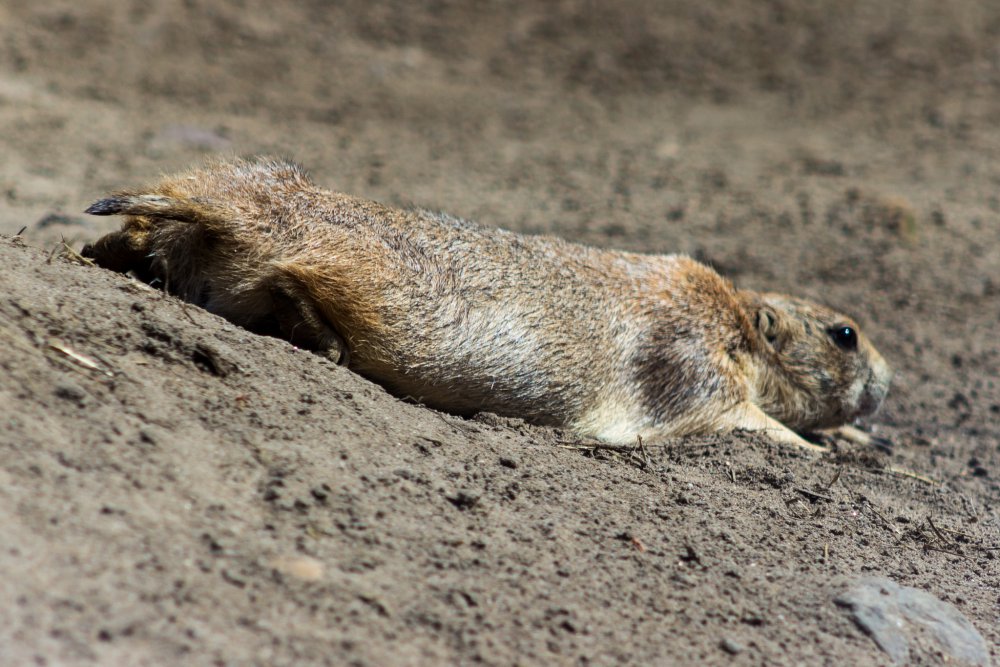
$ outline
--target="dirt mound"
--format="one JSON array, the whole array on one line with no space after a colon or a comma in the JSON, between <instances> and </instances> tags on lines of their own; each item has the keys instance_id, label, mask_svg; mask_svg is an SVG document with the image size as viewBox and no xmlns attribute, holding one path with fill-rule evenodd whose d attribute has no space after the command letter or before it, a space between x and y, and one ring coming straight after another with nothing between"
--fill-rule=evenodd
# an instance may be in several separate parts
<instances>
[{"instance_id":1,"label":"dirt mound","mask_svg":"<svg viewBox=\"0 0 1000 667\"><path fill-rule=\"evenodd\" d=\"M313 3L213 2L10 2L0 9L0 233L0 572L0 663L446 664L877 663L889 660L837 602L863 577L878 576L931 593L963 613L999 656L1000 508L1000 226L997 49L1000 11L989 3L881 3L877 9L844 9L840 3L633 3L614 9L592 3ZM486 415L468 421L397 400L374 384L280 340L259 337L130 280L60 256L58 241L91 240L115 223L77 213L109 190L154 178L215 153L289 155L308 167L319 184L394 203L411 202L523 231L544 231L604 246L693 254L745 286L813 297L856 315L898 373L886 406L868 425L896 444L892 451L849 449L819 459L748 436L688 439L625 454L580 449L565 433ZM938 648L912 648L916 661L941 660Z\"/></svg>"}]
</instances>

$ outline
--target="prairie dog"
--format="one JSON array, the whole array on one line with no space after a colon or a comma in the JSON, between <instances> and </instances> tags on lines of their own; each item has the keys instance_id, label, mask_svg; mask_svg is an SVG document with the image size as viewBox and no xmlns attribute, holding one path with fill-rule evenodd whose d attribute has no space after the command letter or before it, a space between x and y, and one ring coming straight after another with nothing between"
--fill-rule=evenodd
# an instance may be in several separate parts
<instances>
[{"instance_id":1,"label":"prairie dog","mask_svg":"<svg viewBox=\"0 0 1000 667\"><path fill-rule=\"evenodd\" d=\"M615 443L741 429L762 430L778 441L816 448L797 434L842 425L877 410L888 390L892 371L852 319L818 304L779 294L739 290L710 268L682 255L648 255L592 248L550 237L522 235L423 210L403 210L316 187L295 164L259 158L218 162L164 179L153 187L120 192L87 208L89 214L126 216L122 228L85 247L82 253L106 268L163 280L172 293L251 330L275 335L333 358L395 393L448 412L464 414L484 410L568 429Z\"/></svg>"}]
</instances>

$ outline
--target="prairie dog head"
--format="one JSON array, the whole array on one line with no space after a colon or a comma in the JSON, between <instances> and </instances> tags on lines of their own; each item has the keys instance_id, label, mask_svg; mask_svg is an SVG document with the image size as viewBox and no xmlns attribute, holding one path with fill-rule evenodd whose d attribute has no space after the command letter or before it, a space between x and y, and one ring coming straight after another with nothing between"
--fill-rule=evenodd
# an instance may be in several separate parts
<instances>
[{"instance_id":1,"label":"prairie dog head","mask_svg":"<svg viewBox=\"0 0 1000 667\"><path fill-rule=\"evenodd\" d=\"M774 293L744 293L748 296L749 316L758 338L759 348L756 388L758 403L764 411L794 430L801 431L838 426L877 411L886 395L893 373L886 362L852 319L831 309L805 300Z\"/></svg>"}]
</instances>

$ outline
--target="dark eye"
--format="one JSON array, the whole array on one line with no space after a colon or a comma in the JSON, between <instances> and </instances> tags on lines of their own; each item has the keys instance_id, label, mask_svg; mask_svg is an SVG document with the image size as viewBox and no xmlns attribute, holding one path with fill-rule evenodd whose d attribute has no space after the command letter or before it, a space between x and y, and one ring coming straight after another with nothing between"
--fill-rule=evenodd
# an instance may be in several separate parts
<instances>
[{"instance_id":1,"label":"dark eye","mask_svg":"<svg viewBox=\"0 0 1000 667\"><path fill-rule=\"evenodd\" d=\"M842 349L848 351L853 351L857 349L858 342L857 333L853 327L841 325L830 329L829 332L836 345Z\"/></svg>"}]
</instances>

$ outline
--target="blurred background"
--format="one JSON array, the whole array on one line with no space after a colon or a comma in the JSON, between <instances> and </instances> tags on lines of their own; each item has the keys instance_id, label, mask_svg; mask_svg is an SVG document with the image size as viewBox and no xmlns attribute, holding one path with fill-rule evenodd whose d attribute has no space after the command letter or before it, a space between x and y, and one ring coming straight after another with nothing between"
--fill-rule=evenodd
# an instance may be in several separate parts
<instances>
[{"instance_id":1,"label":"blurred background","mask_svg":"<svg viewBox=\"0 0 1000 667\"><path fill-rule=\"evenodd\" d=\"M806 185L856 183L893 190L920 178L923 184L910 203L920 209L974 194L996 209L995 196L966 191L969 172L990 171L998 144L993 124L1000 100L1000 6L989 2L749 2L577 1L289 2L218 0L36 2L8 0L0 8L0 227L6 234L56 213L72 216L107 189L144 181L213 153L274 153L295 158L331 186L374 197L414 201L510 226L587 236L623 236L615 243L684 249L689 233L659 235L679 221L700 228L717 196L738 209L760 194L763 208L787 194L783 176L803 176ZM951 174L948 184L928 182L934 169Z\"/></svg>"}]
</instances>

